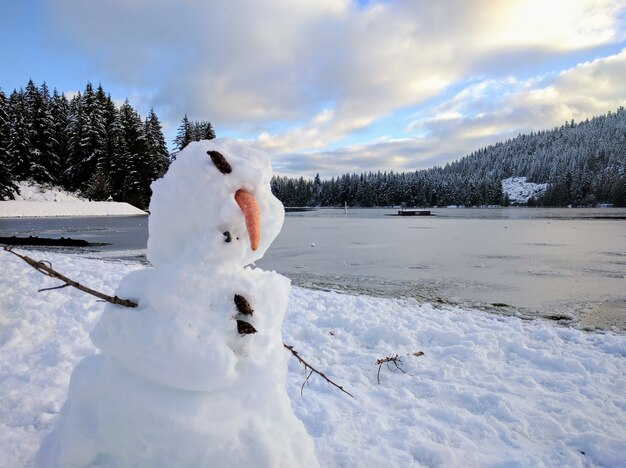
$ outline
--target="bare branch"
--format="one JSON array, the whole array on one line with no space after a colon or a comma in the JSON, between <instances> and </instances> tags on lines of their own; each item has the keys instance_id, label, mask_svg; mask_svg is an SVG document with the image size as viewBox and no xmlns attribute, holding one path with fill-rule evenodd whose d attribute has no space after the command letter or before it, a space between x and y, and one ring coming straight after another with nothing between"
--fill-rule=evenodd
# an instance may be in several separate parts
<instances>
[{"instance_id":1,"label":"bare branch","mask_svg":"<svg viewBox=\"0 0 626 468\"><path fill-rule=\"evenodd\" d=\"M69 284L62 284L62 285L54 287L39 289L38 292L41 292L53 290L62 289L69 286Z\"/></svg>"},{"instance_id":2,"label":"bare branch","mask_svg":"<svg viewBox=\"0 0 626 468\"><path fill-rule=\"evenodd\" d=\"M398 370L407 375L407 372L403 369L403 365L402 358L397 354L393 354L383 358L378 359L374 364L378 365L377 378L377 383L380 384L380 372L383 364L386 364L388 369L393 372L394 370ZM414 356L419 357L425 354L421 351L417 352L411 354ZM394 365L395 369L390 368L390 363ZM409 354L406 355L409 356Z\"/></svg>"},{"instance_id":3,"label":"bare branch","mask_svg":"<svg viewBox=\"0 0 626 468\"><path fill-rule=\"evenodd\" d=\"M301 396L303 396L303 391L305 386L308 382L308 381L313 373L312 369L308 374L301 387Z\"/></svg>"},{"instance_id":4,"label":"bare branch","mask_svg":"<svg viewBox=\"0 0 626 468\"><path fill-rule=\"evenodd\" d=\"M132 301L114 296L107 295L82 285L77 282L72 280L53 269L50 262L41 261L37 261L25 255L22 255L12 250L10 246L4 245L4 250L18 257L35 269L46 276L58 279L66 283L62 286L48 289L56 289L63 287L70 286L103 300L113 304L131 308L136 307L138 304Z\"/></svg>"},{"instance_id":5,"label":"bare branch","mask_svg":"<svg viewBox=\"0 0 626 468\"><path fill-rule=\"evenodd\" d=\"M305 366L305 368L310 370L310 371L315 373L321 377L329 383L348 395L353 398L355 397L348 392L341 386L337 384L326 376L325 374L312 367L308 362L301 358L297 351L294 350L294 347L283 343L283 346L291 352L296 358L299 362ZM307 379L308 381L308 376L305 382L305 384Z\"/></svg>"}]
</instances>

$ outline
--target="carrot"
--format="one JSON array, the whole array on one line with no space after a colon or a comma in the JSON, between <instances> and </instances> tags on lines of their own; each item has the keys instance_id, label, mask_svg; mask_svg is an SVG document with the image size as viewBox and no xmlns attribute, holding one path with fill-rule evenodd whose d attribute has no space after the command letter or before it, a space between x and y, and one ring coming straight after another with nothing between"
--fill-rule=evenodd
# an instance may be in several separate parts
<instances>
[{"instance_id":1,"label":"carrot","mask_svg":"<svg viewBox=\"0 0 626 468\"><path fill-rule=\"evenodd\" d=\"M250 192L240 189L235 194L235 199L243 213L250 240L252 250L255 251L258 247L260 236L260 211L256 199Z\"/></svg>"}]
</instances>

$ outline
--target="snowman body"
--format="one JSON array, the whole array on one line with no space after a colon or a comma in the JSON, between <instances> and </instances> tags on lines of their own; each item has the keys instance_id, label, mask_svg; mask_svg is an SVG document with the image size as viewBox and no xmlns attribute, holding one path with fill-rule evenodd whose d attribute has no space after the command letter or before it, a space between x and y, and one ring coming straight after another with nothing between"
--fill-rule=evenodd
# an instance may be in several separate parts
<instances>
[{"instance_id":1,"label":"snowman body","mask_svg":"<svg viewBox=\"0 0 626 468\"><path fill-rule=\"evenodd\" d=\"M290 290L290 281L276 273L253 268L253 262L262 256L281 228L285 212L269 188L271 170L267 156L230 140L216 140L193 143L179 155L164 178L154 183L151 207L148 257L154 267L134 272L123 279L116 294L139 304L132 309L108 305L90 337L100 353L84 359L73 372L67 399L54 430L44 441L36 459L40 466L194 466L273 467L318 466L313 444L302 423L293 414L285 387L288 353L283 347L281 330ZM255 198L261 216L256 249L250 224L233 196L241 189ZM227 161L231 172L226 172L215 157L216 152Z\"/></svg>"}]
</instances>

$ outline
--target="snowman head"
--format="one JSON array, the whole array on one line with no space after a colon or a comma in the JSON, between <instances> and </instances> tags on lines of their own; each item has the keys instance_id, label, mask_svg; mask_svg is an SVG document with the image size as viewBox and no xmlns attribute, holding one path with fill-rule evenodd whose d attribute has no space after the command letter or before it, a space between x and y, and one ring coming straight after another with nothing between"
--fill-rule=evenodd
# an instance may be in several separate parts
<instances>
[{"instance_id":1,"label":"snowman head","mask_svg":"<svg viewBox=\"0 0 626 468\"><path fill-rule=\"evenodd\" d=\"M148 258L155 267L165 267L175 264L195 264L199 262L210 267L240 268L261 258L282 227L284 216L283 205L272 194L270 184L272 173L270 160L265 153L230 139L216 139L191 143L179 153L164 177L152 184L153 193L150 205Z\"/></svg>"}]
</instances>

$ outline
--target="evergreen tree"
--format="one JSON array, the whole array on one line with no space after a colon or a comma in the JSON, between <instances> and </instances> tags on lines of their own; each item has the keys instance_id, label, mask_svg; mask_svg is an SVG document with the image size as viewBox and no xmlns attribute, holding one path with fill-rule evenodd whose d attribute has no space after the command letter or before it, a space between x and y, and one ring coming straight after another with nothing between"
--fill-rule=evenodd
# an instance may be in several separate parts
<instances>
[{"instance_id":1,"label":"evergreen tree","mask_svg":"<svg viewBox=\"0 0 626 468\"><path fill-rule=\"evenodd\" d=\"M211 123L207 121L195 121L190 123L191 129L191 141L211 140L216 137L214 130Z\"/></svg>"},{"instance_id":2,"label":"evergreen tree","mask_svg":"<svg viewBox=\"0 0 626 468\"><path fill-rule=\"evenodd\" d=\"M115 170L117 182L121 183L117 194L121 199L141 208L147 208L151 193L150 189L154 168L151 160L147 155L147 141L143 124L139 115L127 101L120 107L117 127L118 137L115 165Z\"/></svg>"},{"instance_id":3,"label":"evergreen tree","mask_svg":"<svg viewBox=\"0 0 626 468\"><path fill-rule=\"evenodd\" d=\"M50 95L45 82L39 90L30 79L26 89L25 99L28 107L27 113L29 134L29 160L30 164L29 177L40 183L55 183L60 172L60 163L58 155L54 153L55 139L53 119L50 110Z\"/></svg>"},{"instance_id":4,"label":"evergreen tree","mask_svg":"<svg viewBox=\"0 0 626 468\"><path fill-rule=\"evenodd\" d=\"M80 162L78 173L81 180L87 181L97 170L100 166L105 168L108 166L107 155L105 154L106 138L106 132L103 106L105 103L102 98L99 98L91 83L87 83L86 87L82 96L82 111L85 117L82 142L84 155L84 159Z\"/></svg>"},{"instance_id":5,"label":"evergreen tree","mask_svg":"<svg viewBox=\"0 0 626 468\"><path fill-rule=\"evenodd\" d=\"M96 165L96 171L88 183L88 188L87 192L90 197L97 200L107 200L112 194L112 186L111 179L112 163L115 157L116 145L115 123L118 116L118 111L110 96L105 93L102 85L99 85L96 93L96 97L102 118L104 134L101 152Z\"/></svg>"},{"instance_id":6,"label":"evergreen tree","mask_svg":"<svg viewBox=\"0 0 626 468\"><path fill-rule=\"evenodd\" d=\"M178 130L177 134L174 140L175 152L172 159L175 159L176 153L180 151L193 141L197 141L214 139L216 135L212 125L209 121L190 121L185 113Z\"/></svg>"},{"instance_id":7,"label":"evergreen tree","mask_svg":"<svg viewBox=\"0 0 626 468\"><path fill-rule=\"evenodd\" d=\"M314 179L312 191L312 197L309 203L313 206L319 206L321 202L321 190L322 184L321 179L318 172Z\"/></svg>"},{"instance_id":8,"label":"evergreen tree","mask_svg":"<svg viewBox=\"0 0 626 468\"><path fill-rule=\"evenodd\" d=\"M8 102L5 93L0 88L0 200L7 199L13 199L17 191L17 187L14 182L14 178L10 168L10 156L8 147L10 128L8 110Z\"/></svg>"},{"instance_id":9,"label":"evergreen tree","mask_svg":"<svg viewBox=\"0 0 626 468\"><path fill-rule=\"evenodd\" d=\"M169 152L162 132L162 128L159 119L152 108L144 124L144 131L146 138L146 151L148 156L151 160L151 180L159 178L163 176L169 167Z\"/></svg>"},{"instance_id":10,"label":"evergreen tree","mask_svg":"<svg viewBox=\"0 0 626 468\"><path fill-rule=\"evenodd\" d=\"M96 169L108 166L108 155L105 150L107 145L107 140L104 102L94 90L91 83L87 83L85 90L72 99L70 106L70 118L68 128L69 137L68 148L68 166L66 170L66 181L71 189L87 189L89 181L98 170Z\"/></svg>"},{"instance_id":11,"label":"evergreen tree","mask_svg":"<svg viewBox=\"0 0 626 468\"><path fill-rule=\"evenodd\" d=\"M76 190L84 186L93 171L89 172L89 168L83 163L87 159L88 153L86 131L86 117L84 112L82 96L80 92L70 100L69 110L70 110L67 129L68 137L68 151L67 162L63 177L64 186L71 190Z\"/></svg>"},{"instance_id":12,"label":"evergreen tree","mask_svg":"<svg viewBox=\"0 0 626 468\"><path fill-rule=\"evenodd\" d=\"M27 117L27 106L24 96L24 92L22 90L11 93L9 100L9 141L8 145L9 161L9 167L16 180L24 180L30 177L30 144Z\"/></svg>"},{"instance_id":13,"label":"evergreen tree","mask_svg":"<svg viewBox=\"0 0 626 468\"><path fill-rule=\"evenodd\" d=\"M175 153L172 159L176 159L175 158L176 153L180 151L186 147L193 140L192 133L192 127L190 122L186 114L185 114L178 129L177 134L174 140L175 149Z\"/></svg>"},{"instance_id":14,"label":"evergreen tree","mask_svg":"<svg viewBox=\"0 0 626 468\"><path fill-rule=\"evenodd\" d=\"M69 117L69 104L65 96L54 89L53 94L50 100L51 134L51 138L52 146L51 151L58 162L58 168L51 168L51 172L53 179L62 184L63 182L63 173L68 161L68 136L67 136Z\"/></svg>"}]
</instances>

